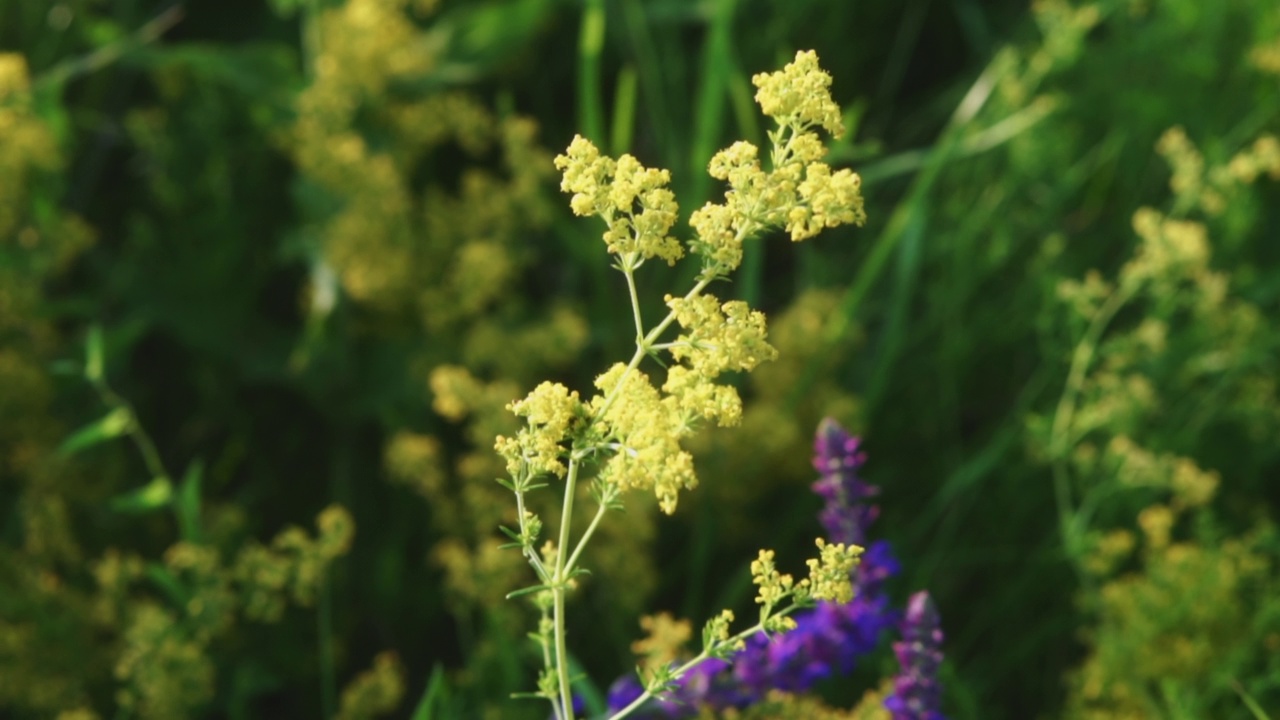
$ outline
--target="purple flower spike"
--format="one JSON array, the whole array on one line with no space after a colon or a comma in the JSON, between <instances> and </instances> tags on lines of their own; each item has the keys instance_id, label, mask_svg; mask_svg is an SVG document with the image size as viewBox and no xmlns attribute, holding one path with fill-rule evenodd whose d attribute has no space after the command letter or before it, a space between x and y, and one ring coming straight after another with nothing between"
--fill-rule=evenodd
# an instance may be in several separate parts
<instances>
[{"instance_id":1,"label":"purple flower spike","mask_svg":"<svg viewBox=\"0 0 1280 720\"><path fill-rule=\"evenodd\" d=\"M818 516L831 542L863 545L868 528L878 516L879 508L862 502L880 493L878 488L862 481L857 473L865 461L865 454L860 449L860 439L851 435L834 420L828 418L821 421L815 440L814 468L821 474L811 488L827 502Z\"/></svg>"},{"instance_id":2,"label":"purple flower spike","mask_svg":"<svg viewBox=\"0 0 1280 720\"><path fill-rule=\"evenodd\" d=\"M903 641L894 643L894 651L900 663L901 671L894 683L894 692L883 703L890 712L893 720L946 720L940 711L941 699L941 687L937 675L943 656L941 649L943 637L938 613L928 593L921 590L910 597L901 629Z\"/></svg>"}]
</instances>

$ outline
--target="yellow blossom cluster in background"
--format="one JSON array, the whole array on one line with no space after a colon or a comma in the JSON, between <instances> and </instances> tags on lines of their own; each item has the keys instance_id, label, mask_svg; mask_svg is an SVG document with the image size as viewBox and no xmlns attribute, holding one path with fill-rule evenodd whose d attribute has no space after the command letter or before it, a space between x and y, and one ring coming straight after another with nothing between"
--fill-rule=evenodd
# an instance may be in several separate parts
<instances>
[{"instance_id":1,"label":"yellow blossom cluster in background","mask_svg":"<svg viewBox=\"0 0 1280 720\"><path fill-rule=\"evenodd\" d=\"M397 709L405 692L405 682L404 671L397 656L392 652L384 652L375 657L373 667L356 677L343 691L337 720L367 720L387 714Z\"/></svg>"},{"instance_id":2,"label":"yellow blossom cluster in background","mask_svg":"<svg viewBox=\"0 0 1280 720\"><path fill-rule=\"evenodd\" d=\"M1253 183L1261 175L1268 175L1273 180L1280 180L1280 142L1274 135L1262 135L1255 140L1252 145L1233 156L1224 164L1206 168L1203 156L1188 137L1184 128L1176 126L1166 131L1156 147L1172 168L1170 187L1174 194L1176 211L1194 207L1211 216L1221 214L1231 202L1239 187Z\"/></svg>"},{"instance_id":3,"label":"yellow blossom cluster in background","mask_svg":"<svg viewBox=\"0 0 1280 720\"><path fill-rule=\"evenodd\" d=\"M1232 480L1167 447L1183 446L1179 433L1197 433L1208 413L1202 402L1216 403L1213 413L1260 439L1280 437L1274 370L1267 358L1265 325L1257 308L1232 293L1232 276L1212 266L1213 220L1241 202L1244 186L1280 167L1273 136L1262 136L1223 165L1209 169L1180 127L1163 135L1156 148L1170 163L1174 211L1167 213L1146 206L1132 216L1138 246L1113 283L1094 271L1058 287L1081 338L1070 357L1073 368L1056 415L1032 420L1033 431L1043 439L1055 473L1064 533L1085 580L1077 602L1095 620L1081 632L1090 653L1069 680L1068 717L1108 719L1214 715L1215 703L1235 702L1230 673L1248 671L1261 658L1257 639L1278 627L1262 605L1277 592L1274 562L1267 554L1276 541L1273 525L1258 517L1246 521L1255 529L1231 538L1214 531L1214 498ZM1135 306L1143 310L1136 321L1126 321Z\"/></svg>"}]
</instances>

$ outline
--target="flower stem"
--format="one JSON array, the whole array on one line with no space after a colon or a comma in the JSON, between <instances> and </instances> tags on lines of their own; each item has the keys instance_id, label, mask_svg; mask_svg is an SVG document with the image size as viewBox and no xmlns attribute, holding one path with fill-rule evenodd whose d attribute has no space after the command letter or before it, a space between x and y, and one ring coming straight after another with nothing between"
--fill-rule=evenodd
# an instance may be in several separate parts
<instances>
[{"instance_id":1,"label":"flower stem","mask_svg":"<svg viewBox=\"0 0 1280 720\"><path fill-rule=\"evenodd\" d=\"M565 611L565 602L567 590L567 576L566 549L569 545L571 524L577 476L581 464L571 457L566 478L559 538L556 549L555 565L551 583L554 602L554 629L556 664L556 670L559 680L562 709L564 720L574 720L567 654Z\"/></svg>"}]
</instances>

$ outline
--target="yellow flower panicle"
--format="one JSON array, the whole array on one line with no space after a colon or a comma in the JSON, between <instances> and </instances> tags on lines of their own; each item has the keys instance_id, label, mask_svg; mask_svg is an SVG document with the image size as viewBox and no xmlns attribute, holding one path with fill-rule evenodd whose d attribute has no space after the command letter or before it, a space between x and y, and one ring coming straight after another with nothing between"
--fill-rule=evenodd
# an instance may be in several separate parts
<instances>
[{"instance_id":1,"label":"yellow flower panicle","mask_svg":"<svg viewBox=\"0 0 1280 720\"><path fill-rule=\"evenodd\" d=\"M809 570L809 587L812 598L816 600L831 601L843 604L852 600L854 592L851 582L851 573L856 566L863 551L862 547L840 543L828 544L821 538L817 538L816 543L820 553L819 558L806 560Z\"/></svg>"},{"instance_id":2,"label":"yellow flower panicle","mask_svg":"<svg viewBox=\"0 0 1280 720\"><path fill-rule=\"evenodd\" d=\"M565 445L570 439L571 429L586 415L576 392L571 392L562 384L543 382L523 400L512 403L509 408L515 415L526 418L528 427L519 431L514 439L499 436L495 447L508 463L508 471L515 476L526 470L533 474L552 474L563 477L567 470L562 458L567 452Z\"/></svg>"},{"instance_id":3,"label":"yellow flower panicle","mask_svg":"<svg viewBox=\"0 0 1280 720\"><path fill-rule=\"evenodd\" d=\"M713 379L725 371L750 371L762 362L774 359L778 353L766 340L766 322L763 313L752 311L743 301L731 301L721 304L714 296L703 294L692 298L674 298L668 294L666 301L677 321L687 332L679 336L670 348L672 357L678 361L687 361L691 370L709 379Z\"/></svg>"},{"instance_id":4,"label":"yellow flower panicle","mask_svg":"<svg viewBox=\"0 0 1280 720\"><path fill-rule=\"evenodd\" d=\"M599 217L607 226L602 239L626 279L636 328L636 350L630 362L616 364L595 379L598 393L585 403L563 386L545 383L509 408L527 422L514 436L500 435L494 445L513 479L509 486L522 506L534 475L554 475L566 481L558 544L547 544L540 554L534 547L526 518L514 537L555 600L553 632L539 635L547 662L538 691L571 717L569 685L564 662L563 594L573 587L578 552L597 529L604 510L617 506L623 490L652 491L662 512L674 513L680 490L697 486L691 454L681 446L705 420L729 427L742 419L741 401L734 387L714 383L725 372L750 371L778 354L767 341L766 317L740 301L723 302L704 291L711 282L724 278L742 262L744 240L772 229L784 229L794 242L813 236L825 228L866 222L859 176L847 169L835 171L822 160L827 151L815 128L837 135L843 132L840 109L830 96L831 77L819 68L816 53L802 52L780 72L756 75L757 102L776 121L768 170L762 165L758 147L738 141L709 160L709 174L729 184L723 204L707 204L689 218L696 235L687 244L703 265L693 289L682 295L666 295L667 316L646 329L633 273L652 257L673 264L684 255L684 246L670 234L679 215L667 170L646 168L631 154L609 159L588 139L577 136L554 162L575 215ZM763 608L760 629L777 633L795 627L788 612L815 599L848 599L852 594L848 574L861 549L819 544L820 557L810 562L811 577L798 583L773 568L772 552L763 551L751 569ZM573 551L568 546L579 471L588 464L598 467L594 489L598 512ZM729 643L727 614L707 624L704 652L723 653ZM642 359L666 350L672 360L660 389L639 367ZM672 678L661 668L649 677L649 691L660 691ZM660 338L676 322L682 330L672 342ZM775 606L789 598L795 602L773 614Z\"/></svg>"},{"instance_id":5,"label":"yellow flower panicle","mask_svg":"<svg viewBox=\"0 0 1280 720\"><path fill-rule=\"evenodd\" d=\"M657 256L672 265L684 255L678 240L668 235L678 216L678 207L673 194L666 186L670 181L670 171L645 168L632 155L623 155L616 161L602 155L591 141L576 135L565 154L555 157L555 167L563 172L562 191L574 193L570 203L573 212L579 216L599 215L609 227L603 236L609 253L628 258L648 259Z\"/></svg>"},{"instance_id":6,"label":"yellow flower panicle","mask_svg":"<svg viewBox=\"0 0 1280 720\"><path fill-rule=\"evenodd\" d=\"M815 129L838 135L844 131L838 106L830 96L831 77L818 67L816 53L802 52L780 72L756 75L757 100L766 114L776 119L770 169L763 168L756 146L740 141L715 154L709 164L709 174L730 184L723 204L707 204L689 219L696 233L688 248L703 259L699 286L686 295L665 297L670 313L662 328L674 320L684 329L675 341L663 344L643 336L638 307L635 312L640 346L631 365L620 365L601 376L596 383L602 393L588 402L600 448L612 454L599 476L626 489L652 489L665 513L674 511L678 489L696 485L690 457L679 445L701 421L712 420L723 426L737 425L743 413L736 389L712 382L726 371L749 371L778 354L767 341L765 316L740 301L723 302L702 291L708 282L725 276L742 262L743 240L772 228L785 229L794 241L808 238L829 227L865 222L859 177L847 169L835 171L821 160L827 151ZM562 173L561 190L572 195L570 205L575 214L599 216L608 226L603 238L634 290L633 271L654 256L673 264L684 253L680 243L669 234L678 216L668 171L646 168L628 154L615 160L603 155L591 141L577 135L554 164ZM563 427L538 427L531 420L527 433L499 440L497 447L513 473L528 471L565 475ZM665 348L674 361L659 392L635 366L641 356Z\"/></svg>"},{"instance_id":7,"label":"yellow flower panicle","mask_svg":"<svg viewBox=\"0 0 1280 720\"><path fill-rule=\"evenodd\" d=\"M797 53L793 62L785 66L781 71L756 74L751 80L758 89L755 98L765 115L775 118L781 125L793 125L806 128L816 125L822 127L835 137L843 136L844 130L839 107L831 98L829 90L832 80L831 76L820 68L815 51L802 51Z\"/></svg>"},{"instance_id":8,"label":"yellow flower panicle","mask_svg":"<svg viewBox=\"0 0 1280 720\"><path fill-rule=\"evenodd\" d=\"M591 414L599 416L603 434L616 440L618 448L599 473L601 480L626 489L650 490L657 496L661 510L669 514L675 511L679 489L693 489L697 483L691 456L681 448L680 441L692 432L672 403L666 402L645 374L618 363L597 379L596 386L602 390L614 389L617 398L606 408L605 395L597 395L591 402Z\"/></svg>"}]
</instances>

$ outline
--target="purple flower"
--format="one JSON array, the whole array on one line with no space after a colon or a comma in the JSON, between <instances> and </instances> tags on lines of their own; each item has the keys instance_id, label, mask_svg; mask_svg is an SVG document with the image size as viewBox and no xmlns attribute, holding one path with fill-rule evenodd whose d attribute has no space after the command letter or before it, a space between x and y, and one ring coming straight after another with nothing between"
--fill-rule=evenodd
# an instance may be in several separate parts
<instances>
[{"instance_id":1,"label":"purple flower","mask_svg":"<svg viewBox=\"0 0 1280 720\"><path fill-rule=\"evenodd\" d=\"M746 647L732 658L732 664L712 659L704 661L681 679L669 697L647 704L648 717L687 718L705 706L718 709L747 707L763 698L771 688L802 693L824 678L851 673L858 658L874 650L884 632L898 623L900 613L891 607L882 589L884 581L901 570L886 541L870 543L854 576L856 597L848 604L821 602L811 609L793 614L797 627L789 633L768 637L761 633L747 640ZM857 473L866 458L859 448L860 442L831 419L822 421L816 436L814 465L821 477L811 486L826 502L819 518L832 542L864 544L867 531L878 515L878 508L864 502L878 494L878 488L862 481ZM641 695L639 682L625 678L615 683L609 694L609 709L617 711Z\"/></svg>"},{"instance_id":2,"label":"purple flower","mask_svg":"<svg viewBox=\"0 0 1280 720\"><path fill-rule=\"evenodd\" d=\"M941 650L943 636L938 613L928 593L923 591L911 595L901 627L902 641L893 644L902 671L894 681L894 692L885 701L884 705L891 713L893 720L945 720L941 712L941 686L936 676L943 657Z\"/></svg>"},{"instance_id":3,"label":"purple flower","mask_svg":"<svg viewBox=\"0 0 1280 720\"><path fill-rule=\"evenodd\" d=\"M877 506L864 504L863 501L878 494L879 488L862 481L857 473L865 461L865 454L860 449L860 439L851 435L834 420L827 418L820 423L815 440L815 453L813 464L821 477L811 485L814 492L827 501L818 518L826 530L830 542L864 545L866 531L880 513Z\"/></svg>"}]
</instances>

